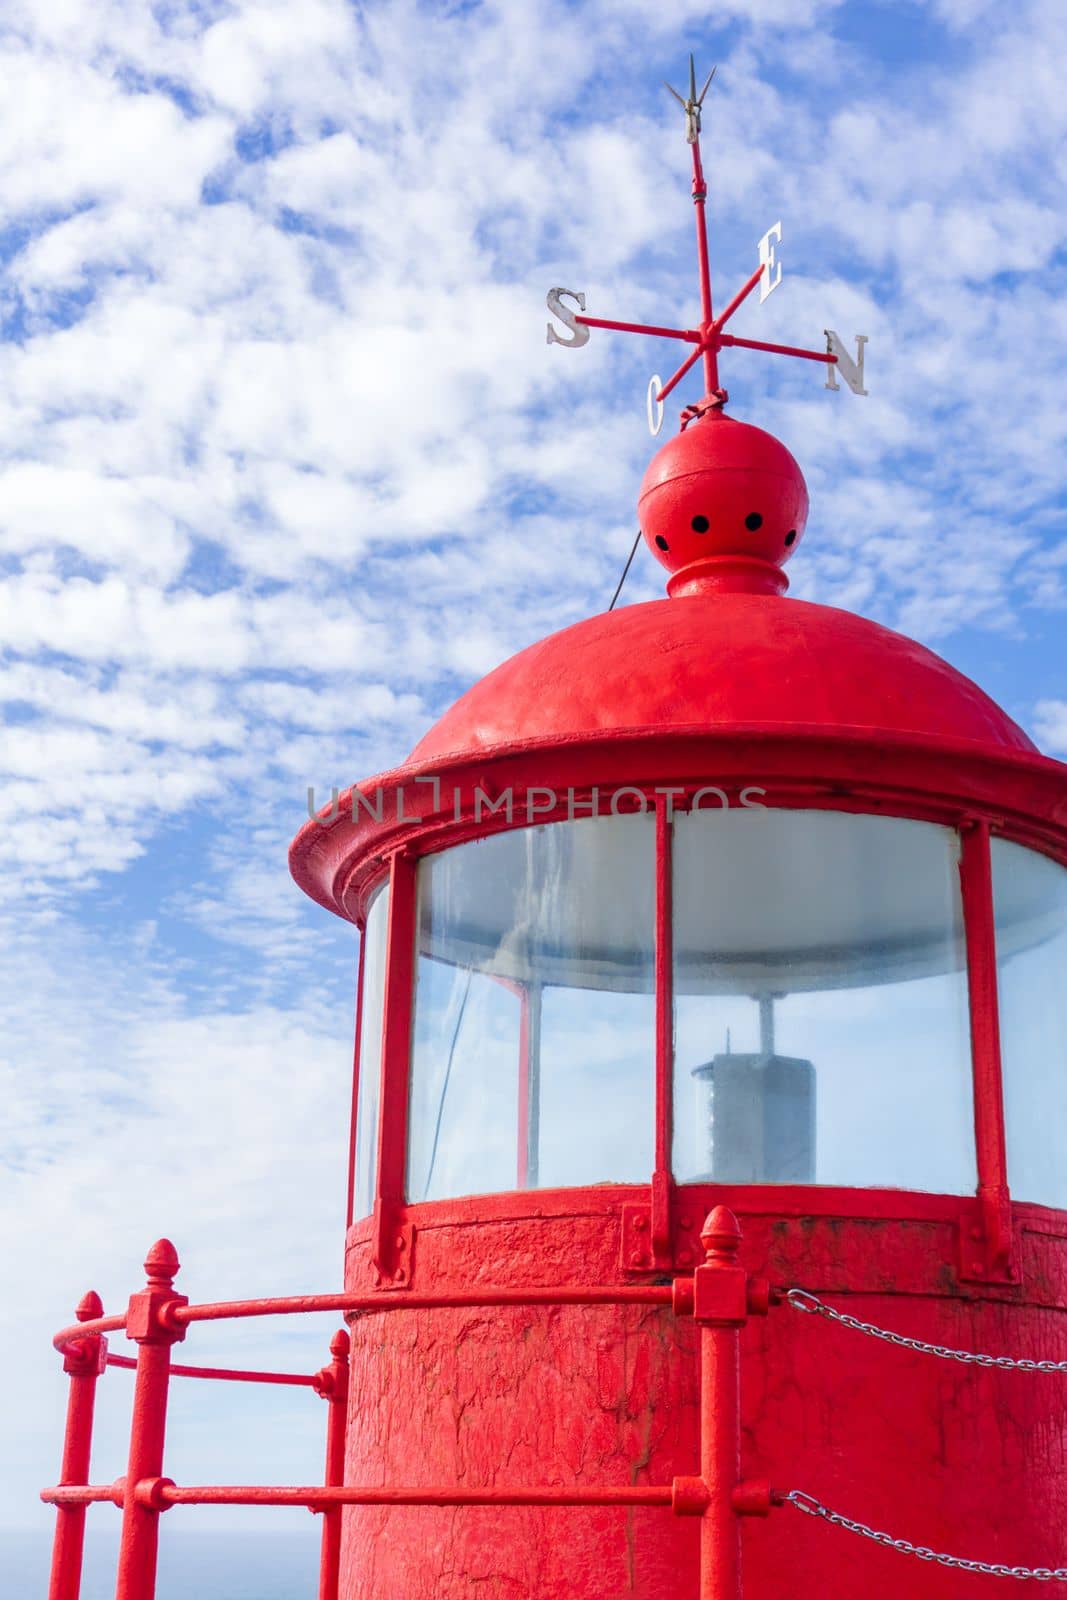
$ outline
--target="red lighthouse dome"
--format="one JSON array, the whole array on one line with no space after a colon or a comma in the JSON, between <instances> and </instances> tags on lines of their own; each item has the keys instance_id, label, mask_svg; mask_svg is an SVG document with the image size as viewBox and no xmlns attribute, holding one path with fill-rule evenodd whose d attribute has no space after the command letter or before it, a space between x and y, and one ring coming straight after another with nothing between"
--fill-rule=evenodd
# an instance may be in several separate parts
<instances>
[{"instance_id":1,"label":"red lighthouse dome","mask_svg":"<svg viewBox=\"0 0 1067 1600\"><path fill-rule=\"evenodd\" d=\"M685 598L649 602L588 618L526 648L473 685L416 744L409 761L419 766L515 748L556 751L575 740L610 739L636 734L660 740L688 733L719 745L746 730L753 734L905 743L943 751L962 747L1003 753L1038 754L1025 732L975 684L934 653L902 635L851 612L807 602L768 603L766 596L717 588L705 592L695 586Z\"/></svg>"}]
</instances>

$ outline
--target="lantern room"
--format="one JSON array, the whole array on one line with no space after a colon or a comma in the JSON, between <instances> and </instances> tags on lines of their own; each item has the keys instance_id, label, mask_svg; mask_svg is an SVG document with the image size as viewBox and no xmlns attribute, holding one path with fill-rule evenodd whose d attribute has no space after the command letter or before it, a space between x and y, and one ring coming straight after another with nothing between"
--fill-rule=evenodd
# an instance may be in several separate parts
<instances>
[{"instance_id":1,"label":"lantern room","mask_svg":"<svg viewBox=\"0 0 1067 1600\"><path fill-rule=\"evenodd\" d=\"M417 747L409 766L350 793L301 833L294 858L298 878L317 898L363 925L353 1221L370 1216L381 1198L408 1206L468 1196L601 1185L773 1184L963 1196L1004 1190L1045 1206L1067 1204L1060 1140L1067 1110L1067 1006L1059 979L1067 949L1067 874L1056 829L1065 802L1061 773L978 688L919 645L848 612L730 587L730 576L682 570L687 593L593 618L529 648L470 690ZM1045 802L1045 818L1012 816L1007 798Z\"/></svg>"}]
</instances>

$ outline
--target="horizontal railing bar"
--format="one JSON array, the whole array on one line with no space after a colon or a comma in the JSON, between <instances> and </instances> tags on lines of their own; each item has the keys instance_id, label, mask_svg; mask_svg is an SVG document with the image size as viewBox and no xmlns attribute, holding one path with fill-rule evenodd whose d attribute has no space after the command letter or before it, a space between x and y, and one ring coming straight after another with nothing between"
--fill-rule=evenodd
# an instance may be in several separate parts
<instances>
[{"instance_id":1,"label":"horizontal railing bar","mask_svg":"<svg viewBox=\"0 0 1067 1600\"><path fill-rule=\"evenodd\" d=\"M126 1323L126 1312L95 1318L69 1326L59 1331L53 1338L53 1347L61 1354L65 1353L66 1346L86 1337L118 1331L125 1331Z\"/></svg>"},{"instance_id":2,"label":"horizontal railing bar","mask_svg":"<svg viewBox=\"0 0 1067 1600\"><path fill-rule=\"evenodd\" d=\"M74 1506L109 1502L116 1503L116 1492L113 1485L61 1485L42 1490L39 1497L44 1503L59 1506Z\"/></svg>"},{"instance_id":3,"label":"horizontal railing bar","mask_svg":"<svg viewBox=\"0 0 1067 1600\"><path fill-rule=\"evenodd\" d=\"M194 1377L210 1379L314 1387L317 1379L311 1375L232 1369L219 1369L207 1367L172 1364L169 1369L170 1376ZM136 1370L137 1359L108 1353L106 1365L127 1369Z\"/></svg>"},{"instance_id":4,"label":"horizontal railing bar","mask_svg":"<svg viewBox=\"0 0 1067 1600\"><path fill-rule=\"evenodd\" d=\"M185 1504L331 1506L337 1505L400 1506L671 1506L673 1489L669 1486L582 1487L508 1488L479 1490L444 1487L359 1488L346 1486L326 1487L193 1486L161 1485L158 1498L165 1504Z\"/></svg>"},{"instance_id":5,"label":"horizontal railing bar","mask_svg":"<svg viewBox=\"0 0 1067 1600\"><path fill-rule=\"evenodd\" d=\"M635 1304L642 1305L668 1305L672 1303L672 1285L627 1285L614 1288L579 1286L554 1289L488 1289L478 1292L418 1295L406 1293L366 1295L338 1294L251 1300L176 1306L168 1319L176 1326L193 1322L332 1311L369 1313L401 1310L460 1309L482 1309L498 1307Z\"/></svg>"},{"instance_id":6,"label":"horizontal railing bar","mask_svg":"<svg viewBox=\"0 0 1067 1600\"><path fill-rule=\"evenodd\" d=\"M324 1508L340 1505L391 1506L586 1506L595 1507L628 1506L669 1507L674 1503L671 1485L632 1486L507 1488L478 1490L443 1486L386 1488L338 1486L180 1486L154 1479L153 1499L162 1508L182 1504L301 1506ZM107 1502L122 1504L123 1495L120 1485L62 1486L41 1490L40 1500L52 1505L71 1506Z\"/></svg>"},{"instance_id":7,"label":"horizontal railing bar","mask_svg":"<svg viewBox=\"0 0 1067 1600\"><path fill-rule=\"evenodd\" d=\"M614 1288L573 1286L556 1289L488 1289L476 1293L423 1295L389 1293L363 1296L342 1293L174 1306L167 1320L175 1327L195 1322L325 1312L387 1312L396 1310L473 1309L513 1306L611 1305L616 1304L663 1305L672 1304L672 1285L625 1285ZM126 1313L86 1321L62 1329L53 1337L53 1347L62 1354L74 1342L95 1335L125 1330Z\"/></svg>"}]
</instances>

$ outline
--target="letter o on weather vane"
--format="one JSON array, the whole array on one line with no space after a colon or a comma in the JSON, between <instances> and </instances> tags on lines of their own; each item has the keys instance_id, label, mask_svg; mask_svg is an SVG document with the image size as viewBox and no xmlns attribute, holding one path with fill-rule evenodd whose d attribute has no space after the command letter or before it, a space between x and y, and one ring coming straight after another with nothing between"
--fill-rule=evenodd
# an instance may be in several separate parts
<instances>
[{"instance_id":1,"label":"letter o on weather vane","mask_svg":"<svg viewBox=\"0 0 1067 1600\"><path fill-rule=\"evenodd\" d=\"M649 381L646 403L646 407L649 431L654 437L658 435L662 428L664 417L664 403L659 397L662 386L662 381L659 375L655 373Z\"/></svg>"}]
</instances>

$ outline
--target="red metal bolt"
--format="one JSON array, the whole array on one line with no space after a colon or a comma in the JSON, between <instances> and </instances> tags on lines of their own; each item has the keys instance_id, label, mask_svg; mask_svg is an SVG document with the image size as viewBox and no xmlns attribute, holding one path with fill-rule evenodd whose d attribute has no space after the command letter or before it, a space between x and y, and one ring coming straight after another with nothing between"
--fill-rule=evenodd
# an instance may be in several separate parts
<instances>
[{"instance_id":1,"label":"red metal bolt","mask_svg":"<svg viewBox=\"0 0 1067 1600\"><path fill-rule=\"evenodd\" d=\"M170 1502L165 1496L165 1491L174 1487L174 1480L164 1477L141 1479L134 1487L133 1496L136 1504L148 1510L162 1512L170 1509Z\"/></svg>"},{"instance_id":2,"label":"red metal bolt","mask_svg":"<svg viewBox=\"0 0 1067 1600\"><path fill-rule=\"evenodd\" d=\"M750 1278L747 1285L747 1308L750 1315L757 1315L764 1316L768 1314L772 1301L772 1289L770 1284L767 1280L760 1278Z\"/></svg>"},{"instance_id":3,"label":"red metal bolt","mask_svg":"<svg viewBox=\"0 0 1067 1600\"><path fill-rule=\"evenodd\" d=\"M706 1483L702 1477L675 1477L672 1484L672 1511L677 1516L703 1516L708 1506L710 1497Z\"/></svg>"},{"instance_id":4,"label":"red metal bolt","mask_svg":"<svg viewBox=\"0 0 1067 1600\"><path fill-rule=\"evenodd\" d=\"M693 1277L681 1277L675 1279L672 1284L672 1309L675 1316L692 1315L694 1310L695 1289Z\"/></svg>"},{"instance_id":5,"label":"red metal bolt","mask_svg":"<svg viewBox=\"0 0 1067 1600\"><path fill-rule=\"evenodd\" d=\"M179 1297L174 1300L165 1302L159 1306L157 1314L159 1323L163 1328L180 1335L184 1340L186 1324L176 1316L177 1310L188 1303L187 1297Z\"/></svg>"},{"instance_id":6,"label":"red metal bolt","mask_svg":"<svg viewBox=\"0 0 1067 1600\"><path fill-rule=\"evenodd\" d=\"M732 1502L734 1509L739 1515L756 1516L768 1516L774 1502L770 1483L766 1480L747 1480L737 1485L733 1491Z\"/></svg>"}]
</instances>

